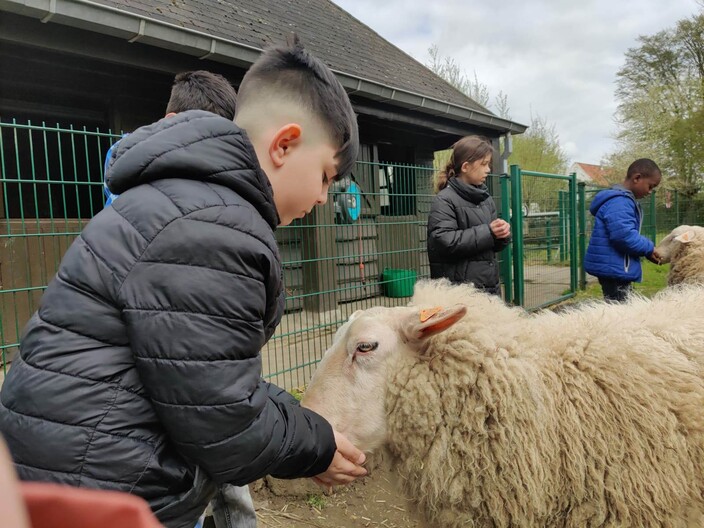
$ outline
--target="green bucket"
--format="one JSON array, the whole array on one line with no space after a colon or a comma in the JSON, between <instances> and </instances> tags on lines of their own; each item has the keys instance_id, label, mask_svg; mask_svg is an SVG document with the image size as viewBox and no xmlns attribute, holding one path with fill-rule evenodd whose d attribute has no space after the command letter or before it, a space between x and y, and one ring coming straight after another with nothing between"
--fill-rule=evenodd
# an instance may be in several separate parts
<instances>
[{"instance_id":1,"label":"green bucket","mask_svg":"<svg viewBox=\"0 0 704 528\"><path fill-rule=\"evenodd\" d=\"M382 274L382 279L384 286L384 292L387 297L395 298L408 297L412 297L414 290L414 285L417 279L417 274L415 270L395 269L385 268Z\"/></svg>"}]
</instances>

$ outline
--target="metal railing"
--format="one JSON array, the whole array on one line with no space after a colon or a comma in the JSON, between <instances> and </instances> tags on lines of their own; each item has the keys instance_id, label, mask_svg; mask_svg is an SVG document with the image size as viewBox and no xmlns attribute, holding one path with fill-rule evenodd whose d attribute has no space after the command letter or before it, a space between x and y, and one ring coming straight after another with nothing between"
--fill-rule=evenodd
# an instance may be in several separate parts
<instances>
[{"instance_id":1,"label":"metal railing","mask_svg":"<svg viewBox=\"0 0 704 528\"><path fill-rule=\"evenodd\" d=\"M290 389L305 383L332 339L333 332L353 311L380 304L390 306L406 303L416 280L429 276L426 243L427 218L434 195L432 191L433 167L359 160L354 169L353 179L332 190L327 204L293 225L277 230L287 291L286 314L270 343L262 351L265 376ZM37 307L42 294L58 267L63 255L85 224L103 209L103 160L109 146L122 135L68 126L11 122L0 122L0 350L4 370L8 356L17 350L23 326ZM587 281L581 264L591 228L591 216L585 211L597 189L577 183L574 174L568 176L527 171L512 165L510 175L492 175L487 182L502 217L511 222L513 242L498 256L505 300L533 311L573 295ZM661 236L680 223L703 223L702 201L660 191L643 204L646 217L643 230L654 238Z\"/></svg>"}]
</instances>

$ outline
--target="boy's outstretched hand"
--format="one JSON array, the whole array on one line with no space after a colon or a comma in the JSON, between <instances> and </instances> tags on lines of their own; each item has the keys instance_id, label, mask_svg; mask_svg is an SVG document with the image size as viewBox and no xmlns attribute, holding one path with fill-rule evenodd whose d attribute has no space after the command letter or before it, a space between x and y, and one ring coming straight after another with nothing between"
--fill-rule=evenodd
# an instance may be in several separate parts
<instances>
[{"instance_id":1,"label":"boy's outstretched hand","mask_svg":"<svg viewBox=\"0 0 704 528\"><path fill-rule=\"evenodd\" d=\"M655 249L650 256L645 257L650 261L658 265L662 264L661 263L661 257Z\"/></svg>"},{"instance_id":2,"label":"boy's outstretched hand","mask_svg":"<svg viewBox=\"0 0 704 528\"><path fill-rule=\"evenodd\" d=\"M367 474L367 470L361 466L366 460L364 453L358 449L341 433L333 430L337 449L330 465L326 471L314 477L313 480L322 487L328 489L336 485L349 484L357 478Z\"/></svg>"}]
</instances>

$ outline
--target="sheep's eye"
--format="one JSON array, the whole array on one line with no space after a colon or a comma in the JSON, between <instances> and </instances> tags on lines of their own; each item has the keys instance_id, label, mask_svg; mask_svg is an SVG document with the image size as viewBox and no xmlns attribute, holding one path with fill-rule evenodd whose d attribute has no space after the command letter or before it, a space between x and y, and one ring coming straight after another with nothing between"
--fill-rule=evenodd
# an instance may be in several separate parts
<instances>
[{"instance_id":1,"label":"sheep's eye","mask_svg":"<svg viewBox=\"0 0 704 528\"><path fill-rule=\"evenodd\" d=\"M366 353L376 350L378 347L378 342L361 342L357 344L357 352Z\"/></svg>"}]
</instances>

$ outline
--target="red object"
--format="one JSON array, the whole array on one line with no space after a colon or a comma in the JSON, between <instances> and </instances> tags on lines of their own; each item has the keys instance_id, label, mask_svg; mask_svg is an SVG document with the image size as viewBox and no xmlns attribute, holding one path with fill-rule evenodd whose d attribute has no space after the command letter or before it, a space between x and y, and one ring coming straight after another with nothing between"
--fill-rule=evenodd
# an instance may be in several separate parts
<instances>
[{"instance_id":1,"label":"red object","mask_svg":"<svg viewBox=\"0 0 704 528\"><path fill-rule=\"evenodd\" d=\"M139 497L122 492L86 489L54 484L30 482L21 483L20 489L29 515L32 528L163 528L151 511L146 501Z\"/></svg>"}]
</instances>

